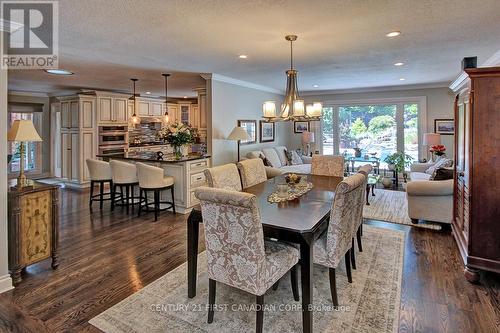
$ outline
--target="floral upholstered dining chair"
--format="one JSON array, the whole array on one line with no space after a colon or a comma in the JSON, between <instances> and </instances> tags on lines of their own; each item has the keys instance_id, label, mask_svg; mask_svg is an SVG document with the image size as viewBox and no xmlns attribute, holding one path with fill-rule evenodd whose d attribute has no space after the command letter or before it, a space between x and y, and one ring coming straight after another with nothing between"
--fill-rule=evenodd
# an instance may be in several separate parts
<instances>
[{"instance_id":1,"label":"floral upholstered dining chair","mask_svg":"<svg viewBox=\"0 0 500 333\"><path fill-rule=\"evenodd\" d=\"M240 172L243 188L244 189L248 188L257 184L267 181L266 169L263 162L261 158L254 158L240 161L237 165Z\"/></svg>"},{"instance_id":2,"label":"floral upholstered dining chair","mask_svg":"<svg viewBox=\"0 0 500 333\"><path fill-rule=\"evenodd\" d=\"M205 238L209 284L209 304L208 323L212 323L214 316L213 307L215 302L216 282L223 283L250 293L257 296L256 300L258 304L256 318L256 332L262 332L264 295L283 275L292 269L292 286L295 300L298 300L297 273L296 267L299 257L299 251L292 246L276 241L265 241L261 221L260 213L255 195L247 193L215 188L201 187L195 190L196 197L200 200L205 233Z\"/></svg>"},{"instance_id":3,"label":"floral upholstered dining chair","mask_svg":"<svg viewBox=\"0 0 500 333\"><path fill-rule=\"evenodd\" d=\"M223 165L206 169L204 171L207 182L210 187L227 189L237 191L242 191L242 186L241 181L238 169L236 165L232 163Z\"/></svg>"},{"instance_id":4,"label":"floral upholstered dining chair","mask_svg":"<svg viewBox=\"0 0 500 333\"><path fill-rule=\"evenodd\" d=\"M317 154L312 156L311 169L311 174L316 175L330 176L339 177L343 177L344 175L345 164L344 163L344 156L337 156L317 155Z\"/></svg>"},{"instance_id":5,"label":"floral upholstered dining chair","mask_svg":"<svg viewBox=\"0 0 500 333\"><path fill-rule=\"evenodd\" d=\"M330 215L330 219L327 232L315 241L314 246L314 263L329 267L329 273L331 293L333 305L338 306L338 300L336 288L336 283L335 270L344 256L348 280L352 284L352 278L350 264L350 253L352 245L353 230L353 226L357 221L359 213L359 205L365 202L359 200L360 192L362 189L364 178L363 174L356 174L345 179L337 185Z\"/></svg>"}]
</instances>

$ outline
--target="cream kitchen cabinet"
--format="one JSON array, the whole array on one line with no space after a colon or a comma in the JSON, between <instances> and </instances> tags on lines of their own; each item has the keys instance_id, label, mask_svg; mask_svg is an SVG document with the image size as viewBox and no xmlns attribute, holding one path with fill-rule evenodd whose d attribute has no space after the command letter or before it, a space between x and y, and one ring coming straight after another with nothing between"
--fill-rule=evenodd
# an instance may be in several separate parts
<instances>
[{"instance_id":1,"label":"cream kitchen cabinet","mask_svg":"<svg viewBox=\"0 0 500 333\"><path fill-rule=\"evenodd\" d=\"M140 101L136 101L137 109L137 115L142 116L150 116L150 104L148 101L144 101L138 100Z\"/></svg>"},{"instance_id":2,"label":"cream kitchen cabinet","mask_svg":"<svg viewBox=\"0 0 500 333\"><path fill-rule=\"evenodd\" d=\"M150 105L150 116L153 116L158 117L162 116L164 112L163 113L164 107L164 103L158 102L151 102Z\"/></svg>"},{"instance_id":3,"label":"cream kitchen cabinet","mask_svg":"<svg viewBox=\"0 0 500 333\"><path fill-rule=\"evenodd\" d=\"M119 123L123 124L127 122L127 99L108 96L97 96L97 120L99 124Z\"/></svg>"}]
</instances>

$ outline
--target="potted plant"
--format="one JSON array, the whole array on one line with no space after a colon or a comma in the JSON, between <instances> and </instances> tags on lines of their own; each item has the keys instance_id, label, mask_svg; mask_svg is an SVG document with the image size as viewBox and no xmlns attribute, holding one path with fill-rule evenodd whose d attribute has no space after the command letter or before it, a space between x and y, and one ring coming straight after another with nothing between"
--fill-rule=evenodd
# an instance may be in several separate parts
<instances>
[{"instance_id":1,"label":"potted plant","mask_svg":"<svg viewBox=\"0 0 500 333\"><path fill-rule=\"evenodd\" d=\"M384 160L388 165L389 170L394 170L398 172L404 172L405 168L406 167L410 166L414 158L409 155L399 152L397 152L386 157Z\"/></svg>"},{"instance_id":2,"label":"potted plant","mask_svg":"<svg viewBox=\"0 0 500 333\"><path fill-rule=\"evenodd\" d=\"M188 145L194 143L195 131L191 126L181 123L176 122L174 123L169 123L158 132L158 137L164 141L170 144L174 148L174 152L177 159L179 159L183 156L187 156L189 150Z\"/></svg>"}]
</instances>

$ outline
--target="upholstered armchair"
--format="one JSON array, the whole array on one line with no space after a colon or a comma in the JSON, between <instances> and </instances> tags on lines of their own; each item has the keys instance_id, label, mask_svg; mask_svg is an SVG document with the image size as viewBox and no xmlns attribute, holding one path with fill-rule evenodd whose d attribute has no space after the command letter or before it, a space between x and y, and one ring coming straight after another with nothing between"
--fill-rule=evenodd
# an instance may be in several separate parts
<instances>
[{"instance_id":1,"label":"upholstered armchair","mask_svg":"<svg viewBox=\"0 0 500 333\"><path fill-rule=\"evenodd\" d=\"M336 283L335 270L344 257L348 280L352 284L352 279L350 263L350 252L352 249L353 225L358 223L360 211L364 206L364 201L360 199L365 176L359 173L345 179L337 185L328 227L327 232L314 242L314 263L329 267L329 273L331 294L333 305L338 306L338 300L336 288Z\"/></svg>"},{"instance_id":2,"label":"upholstered armchair","mask_svg":"<svg viewBox=\"0 0 500 333\"><path fill-rule=\"evenodd\" d=\"M343 177L345 168L344 163L344 157L342 156L315 155L313 154L311 162L311 174L318 175L330 176L339 177Z\"/></svg>"},{"instance_id":3,"label":"upholstered armchair","mask_svg":"<svg viewBox=\"0 0 500 333\"><path fill-rule=\"evenodd\" d=\"M207 182L210 187L218 188L222 188L237 191L241 191L242 189L241 181L239 172L236 164L231 163L207 169L204 171Z\"/></svg>"},{"instance_id":4,"label":"upholstered armchair","mask_svg":"<svg viewBox=\"0 0 500 333\"><path fill-rule=\"evenodd\" d=\"M265 241L264 239L260 213L255 195L223 189L201 187L195 190L195 196L201 201L201 208L204 224L209 284L209 304L208 323L212 323L214 316L213 306L215 302L216 282L220 282L255 295L258 306L256 317L256 332L262 332L264 295L283 275L292 269L292 287L295 300L298 300L297 271L296 267L299 257L299 251L292 246L276 241Z\"/></svg>"},{"instance_id":5,"label":"upholstered armchair","mask_svg":"<svg viewBox=\"0 0 500 333\"><path fill-rule=\"evenodd\" d=\"M243 189L250 187L263 182L267 181L267 175L265 167L262 159L258 158L243 160L237 163L237 166L240 172L241 179L243 187Z\"/></svg>"},{"instance_id":6,"label":"upholstered armchair","mask_svg":"<svg viewBox=\"0 0 500 333\"><path fill-rule=\"evenodd\" d=\"M424 220L451 224L453 216L453 179L448 180L421 180L411 181L407 183L406 190L408 205L408 215L413 223L417 224L419 220Z\"/></svg>"}]
</instances>

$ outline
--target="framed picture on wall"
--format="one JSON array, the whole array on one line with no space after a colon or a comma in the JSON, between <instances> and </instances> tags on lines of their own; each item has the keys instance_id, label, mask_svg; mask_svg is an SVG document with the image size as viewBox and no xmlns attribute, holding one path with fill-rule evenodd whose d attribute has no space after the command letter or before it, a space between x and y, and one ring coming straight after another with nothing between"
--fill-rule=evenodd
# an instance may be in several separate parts
<instances>
[{"instance_id":1,"label":"framed picture on wall","mask_svg":"<svg viewBox=\"0 0 500 333\"><path fill-rule=\"evenodd\" d=\"M251 140L241 140L240 143L242 145L254 144L257 140L257 130L256 126L257 122L256 120L238 120L238 126L244 128L247 132L251 138Z\"/></svg>"},{"instance_id":2,"label":"framed picture on wall","mask_svg":"<svg viewBox=\"0 0 500 333\"><path fill-rule=\"evenodd\" d=\"M309 122L307 121L294 121L294 133L299 133L308 132L309 130Z\"/></svg>"},{"instance_id":3,"label":"framed picture on wall","mask_svg":"<svg viewBox=\"0 0 500 333\"><path fill-rule=\"evenodd\" d=\"M259 123L260 127L260 141L261 143L268 142L274 142L275 138L275 123L273 122L267 122L262 120L261 119Z\"/></svg>"},{"instance_id":4,"label":"framed picture on wall","mask_svg":"<svg viewBox=\"0 0 500 333\"><path fill-rule=\"evenodd\" d=\"M455 128L454 119L435 119L434 122L434 129L435 133L443 135L453 135L455 131Z\"/></svg>"}]
</instances>

